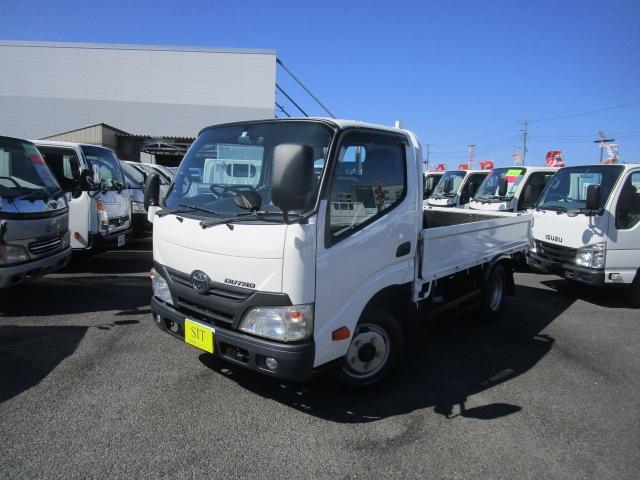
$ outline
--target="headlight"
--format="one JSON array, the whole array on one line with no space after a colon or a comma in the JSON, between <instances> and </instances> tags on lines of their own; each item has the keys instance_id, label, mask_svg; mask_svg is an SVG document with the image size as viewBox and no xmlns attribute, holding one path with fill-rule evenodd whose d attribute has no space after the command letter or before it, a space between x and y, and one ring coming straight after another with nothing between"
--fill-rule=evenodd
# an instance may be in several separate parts
<instances>
[{"instance_id":1,"label":"headlight","mask_svg":"<svg viewBox=\"0 0 640 480\"><path fill-rule=\"evenodd\" d=\"M132 209L133 213L146 213L143 202L132 201Z\"/></svg>"},{"instance_id":2,"label":"headlight","mask_svg":"<svg viewBox=\"0 0 640 480\"><path fill-rule=\"evenodd\" d=\"M534 238L532 237L530 238L529 247L529 252L535 254L537 254L537 244Z\"/></svg>"},{"instance_id":3,"label":"headlight","mask_svg":"<svg viewBox=\"0 0 640 480\"><path fill-rule=\"evenodd\" d=\"M154 296L167 303L173 305L171 294L167 283L165 279L152 268L150 274L152 281L152 287Z\"/></svg>"},{"instance_id":4,"label":"headlight","mask_svg":"<svg viewBox=\"0 0 640 480\"><path fill-rule=\"evenodd\" d=\"M578 248L576 256L576 264L583 267L601 269L605 267L606 259L606 248L607 246L606 242L601 242L584 247Z\"/></svg>"},{"instance_id":5,"label":"headlight","mask_svg":"<svg viewBox=\"0 0 640 480\"><path fill-rule=\"evenodd\" d=\"M284 341L294 341L308 338L312 335L313 329L313 305L310 304L285 307L257 307L250 310L246 313L240 324L240 330L245 332L264 337Z\"/></svg>"},{"instance_id":6,"label":"headlight","mask_svg":"<svg viewBox=\"0 0 640 480\"><path fill-rule=\"evenodd\" d=\"M70 244L70 231L66 231L62 236L61 241L61 249L66 249Z\"/></svg>"},{"instance_id":7,"label":"headlight","mask_svg":"<svg viewBox=\"0 0 640 480\"><path fill-rule=\"evenodd\" d=\"M18 263L23 262L29 260L28 254L25 248L21 246L13 245L0 245L0 265L6 265Z\"/></svg>"},{"instance_id":8,"label":"headlight","mask_svg":"<svg viewBox=\"0 0 640 480\"><path fill-rule=\"evenodd\" d=\"M100 231L108 232L109 226L109 219L107 211L103 201L99 201L96 203L97 215L98 223Z\"/></svg>"}]
</instances>

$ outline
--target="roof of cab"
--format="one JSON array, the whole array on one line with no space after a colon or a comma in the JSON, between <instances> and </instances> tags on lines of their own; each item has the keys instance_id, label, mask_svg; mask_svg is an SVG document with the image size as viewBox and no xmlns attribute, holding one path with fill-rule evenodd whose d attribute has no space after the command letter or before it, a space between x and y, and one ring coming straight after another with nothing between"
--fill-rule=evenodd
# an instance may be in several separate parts
<instances>
[{"instance_id":1,"label":"roof of cab","mask_svg":"<svg viewBox=\"0 0 640 480\"><path fill-rule=\"evenodd\" d=\"M101 148L112 151L114 150L110 148L100 145L91 144L87 143L80 143L60 141L48 140L28 140L33 143L37 146L39 145L44 146L50 146L73 147L80 147L84 146Z\"/></svg>"}]
</instances>

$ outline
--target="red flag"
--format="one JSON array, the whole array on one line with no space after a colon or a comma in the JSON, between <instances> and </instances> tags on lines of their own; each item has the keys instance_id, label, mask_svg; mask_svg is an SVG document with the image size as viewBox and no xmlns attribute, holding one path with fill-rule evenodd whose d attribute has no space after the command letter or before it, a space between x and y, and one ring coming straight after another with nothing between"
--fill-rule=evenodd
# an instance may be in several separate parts
<instances>
[{"instance_id":1,"label":"red flag","mask_svg":"<svg viewBox=\"0 0 640 480\"><path fill-rule=\"evenodd\" d=\"M565 165L562 159L562 151L549 151L546 155L546 162L547 166L552 167L558 167L563 168Z\"/></svg>"},{"instance_id":2,"label":"red flag","mask_svg":"<svg viewBox=\"0 0 640 480\"><path fill-rule=\"evenodd\" d=\"M469 169L469 165L466 163L462 163L458 165L458 169L461 170L467 170Z\"/></svg>"},{"instance_id":3,"label":"red flag","mask_svg":"<svg viewBox=\"0 0 640 480\"><path fill-rule=\"evenodd\" d=\"M445 171L446 169L446 165L444 163L440 163L436 165L435 171Z\"/></svg>"},{"instance_id":4,"label":"red flag","mask_svg":"<svg viewBox=\"0 0 640 480\"><path fill-rule=\"evenodd\" d=\"M483 170L492 170L494 167L494 161L492 160L483 160L485 161L480 161L480 168Z\"/></svg>"}]
</instances>

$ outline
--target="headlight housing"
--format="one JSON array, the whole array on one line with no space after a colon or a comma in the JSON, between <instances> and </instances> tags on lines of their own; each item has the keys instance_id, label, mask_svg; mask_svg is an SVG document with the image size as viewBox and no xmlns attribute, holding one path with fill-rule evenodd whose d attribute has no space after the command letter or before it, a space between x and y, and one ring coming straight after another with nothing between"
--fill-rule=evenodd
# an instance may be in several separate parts
<instances>
[{"instance_id":1,"label":"headlight housing","mask_svg":"<svg viewBox=\"0 0 640 480\"><path fill-rule=\"evenodd\" d=\"M99 229L102 232L107 233L109 229L109 219L107 211L103 201L97 201L96 205Z\"/></svg>"},{"instance_id":2,"label":"headlight housing","mask_svg":"<svg viewBox=\"0 0 640 480\"><path fill-rule=\"evenodd\" d=\"M532 237L531 236L529 243L529 252L533 254L537 254L537 245L536 240Z\"/></svg>"},{"instance_id":3,"label":"headlight housing","mask_svg":"<svg viewBox=\"0 0 640 480\"><path fill-rule=\"evenodd\" d=\"M246 313L240 324L239 330L255 335L286 342L301 340L310 337L313 332L313 321L314 311L313 304L306 304L284 307L257 307L253 308Z\"/></svg>"},{"instance_id":4,"label":"headlight housing","mask_svg":"<svg viewBox=\"0 0 640 480\"><path fill-rule=\"evenodd\" d=\"M143 202L132 201L132 209L133 213L146 213Z\"/></svg>"},{"instance_id":5,"label":"headlight housing","mask_svg":"<svg viewBox=\"0 0 640 480\"><path fill-rule=\"evenodd\" d=\"M61 249L66 249L70 244L70 231L66 231L66 232L62 234L61 241Z\"/></svg>"},{"instance_id":6,"label":"headlight housing","mask_svg":"<svg viewBox=\"0 0 640 480\"><path fill-rule=\"evenodd\" d=\"M150 274L152 282L153 295L165 302L169 304L173 305L171 294L167 283L165 279L152 268Z\"/></svg>"},{"instance_id":7,"label":"headlight housing","mask_svg":"<svg viewBox=\"0 0 640 480\"><path fill-rule=\"evenodd\" d=\"M606 259L606 254L607 242L600 242L598 243L589 245L578 249L576 255L576 263L577 265L589 268L601 269L605 267Z\"/></svg>"},{"instance_id":8,"label":"headlight housing","mask_svg":"<svg viewBox=\"0 0 640 480\"><path fill-rule=\"evenodd\" d=\"M7 265L14 264L30 260L26 249L22 246L16 245L8 245L2 244L0 247L0 265Z\"/></svg>"}]
</instances>

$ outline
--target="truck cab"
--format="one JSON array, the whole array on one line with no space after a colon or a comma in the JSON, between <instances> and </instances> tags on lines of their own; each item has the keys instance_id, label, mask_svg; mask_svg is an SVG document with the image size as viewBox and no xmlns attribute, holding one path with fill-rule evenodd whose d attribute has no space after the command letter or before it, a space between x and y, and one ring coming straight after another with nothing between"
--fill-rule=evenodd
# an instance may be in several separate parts
<instances>
[{"instance_id":1,"label":"truck cab","mask_svg":"<svg viewBox=\"0 0 640 480\"><path fill-rule=\"evenodd\" d=\"M536 204L533 227L533 242L526 262L535 269L556 274L577 282L597 286L621 285L627 288L631 302L635 305L640 305L640 213L640 164L597 164L562 168L552 178Z\"/></svg>"},{"instance_id":2,"label":"truck cab","mask_svg":"<svg viewBox=\"0 0 640 480\"><path fill-rule=\"evenodd\" d=\"M74 252L83 252L95 253L124 246L131 239L131 200L120 164L114 152L108 148L87 144L42 140L32 142L37 146L49 167L64 190L68 193L70 214L71 246Z\"/></svg>"},{"instance_id":3,"label":"truck cab","mask_svg":"<svg viewBox=\"0 0 640 480\"><path fill-rule=\"evenodd\" d=\"M504 294L514 291L510 263L512 253L526 250L529 244L530 216L423 206L422 151L417 137L411 131L352 121L307 118L252 121L214 126L202 130L183 159L167 197L162 200L157 176L147 178L145 198L153 219L152 319L162 331L231 363L273 377L302 381L325 369L335 369L342 381L351 386L370 386L384 379L401 359L409 323L420 311L430 315L444 307L477 300L488 317L499 315Z\"/></svg>"},{"instance_id":4,"label":"truck cab","mask_svg":"<svg viewBox=\"0 0 640 480\"><path fill-rule=\"evenodd\" d=\"M122 169L127 189L131 199L132 233L134 237L144 237L151 229L151 225L147 219L148 215L144 205L144 186L146 179L146 174L126 161L120 159L120 165Z\"/></svg>"},{"instance_id":5,"label":"truck cab","mask_svg":"<svg viewBox=\"0 0 640 480\"><path fill-rule=\"evenodd\" d=\"M435 207L455 207L462 208L467 207L472 198L484 180L491 172L484 170L448 170L441 177L432 194L425 202L428 206Z\"/></svg>"},{"instance_id":6,"label":"truck cab","mask_svg":"<svg viewBox=\"0 0 640 480\"><path fill-rule=\"evenodd\" d=\"M432 194L436 187L439 181L444 174L444 171L430 171L424 173L424 178L423 197L426 201Z\"/></svg>"},{"instance_id":7,"label":"truck cab","mask_svg":"<svg viewBox=\"0 0 640 480\"><path fill-rule=\"evenodd\" d=\"M69 211L64 193L33 143L25 140L0 136L0 289L14 286L28 279L36 278L64 267L69 260L71 253L68 227Z\"/></svg>"},{"instance_id":8,"label":"truck cab","mask_svg":"<svg viewBox=\"0 0 640 480\"><path fill-rule=\"evenodd\" d=\"M533 207L546 185L558 169L551 167L533 167L516 166L493 169L480 186L469 204L469 208L484 211L498 211L521 212Z\"/></svg>"}]
</instances>

